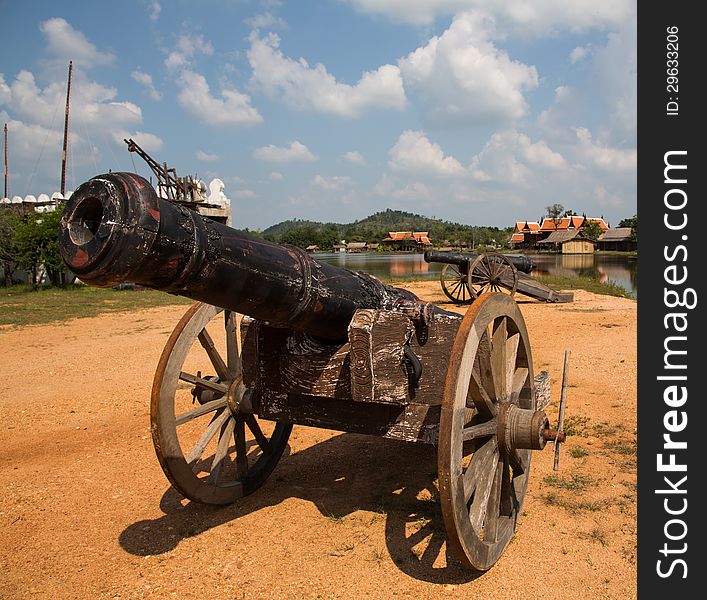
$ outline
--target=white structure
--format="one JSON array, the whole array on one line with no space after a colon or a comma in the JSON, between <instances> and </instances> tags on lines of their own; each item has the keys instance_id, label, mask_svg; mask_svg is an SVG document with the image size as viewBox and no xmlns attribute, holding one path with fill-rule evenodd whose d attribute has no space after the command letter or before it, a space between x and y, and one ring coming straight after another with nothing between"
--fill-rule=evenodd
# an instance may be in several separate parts
<instances>
[{"instance_id":1,"label":"white structure","mask_svg":"<svg viewBox=\"0 0 707 600\"><path fill-rule=\"evenodd\" d=\"M203 205L197 205L197 212L203 216L223 222L228 226L232 226L232 217L231 202L224 192L225 186L221 179L215 178L209 184ZM36 197L30 194L24 197L16 196L12 198L0 198L0 207L12 207L16 209L20 209L24 212L50 212L55 210L61 201L69 198L73 192L68 192L65 197L59 192L54 192L51 197L44 193ZM200 189L206 192L206 185L200 180Z\"/></svg>"}]
</instances>

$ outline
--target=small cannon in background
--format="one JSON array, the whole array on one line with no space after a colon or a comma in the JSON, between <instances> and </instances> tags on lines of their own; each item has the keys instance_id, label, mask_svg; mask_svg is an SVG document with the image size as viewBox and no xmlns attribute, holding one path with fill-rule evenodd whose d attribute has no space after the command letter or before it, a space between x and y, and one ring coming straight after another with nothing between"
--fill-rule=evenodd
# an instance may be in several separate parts
<instances>
[{"instance_id":1,"label":"small cannon in background","mask_svg":"<svg viewBox=\"0 0 707 600\"><path fill-rule=\"evenodd\" d=\"M151 431L158 460L171 484L188 499L211 504L228 504L256 490L267 479L284 452L293 423L429 444L437 446L440 499L449 544L467 566L485 571L498 560L514 532L529 479L532 451L544 448L548 440L565 441L561 423L553 430L543 409L548 404L549 380L546 371L535 377L527 329L518 306L507 294L483 293L463 317L425 303L409 292L391 287L366 274L320 264L298 248L273 244L210 220L157 196L147 180L130 173L113 173L97 176L79 187L66 204L60 227L61 252L67 265L86 283L105 287L128 281L200 300L185 313L168 340L156 369L151 398Z\"/></svg>"},{"instance_id":2,"label":"small cannon in background","mask_svg":"<svg viewBox=\"0 0 707 600\"><path fill-rule=\"evenodd\" d=\"M455 303L464 304L471 303L484 292L504 292L512 297L518 291L528 296L549 302L573 302L573 294L556 292L529 275L535 266L528 256L515 254L446 252L429 250L424 253L424 260L429 263L440 263L445 264L440 272L440 281L442 289L446 296Z\"/></svg>"}]
</instances>

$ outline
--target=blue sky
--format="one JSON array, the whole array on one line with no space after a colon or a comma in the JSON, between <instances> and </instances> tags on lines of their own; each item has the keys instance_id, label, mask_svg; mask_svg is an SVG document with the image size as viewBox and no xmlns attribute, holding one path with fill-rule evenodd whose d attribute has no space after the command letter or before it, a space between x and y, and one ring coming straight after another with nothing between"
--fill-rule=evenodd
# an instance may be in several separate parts
<instances>
[{"instance_id":1,"label":"blue sky","mask_svg":"<svg viewBox=\"0 0 707 600\"><path fill-rule=\"evenodd\" d=\"M554 202L589 216L603 216L613 225L636 212L636 6L634 0L316 0L308 1L216 0L55 2L0 0L4 41L0 64L0 122L9 124L9 195L52 193L59 189L64 106L69 59L74 61L67 189L108 170L134 170L148 177L149 169L137 156L128 153L122 138L132 137L160 162L166 161L182 175L222 179L233 204L234 226L260 229L289 218L347 222L390 207L473 225L511 226L516 219L539 219Z\"/></svg>"}]
</instances>

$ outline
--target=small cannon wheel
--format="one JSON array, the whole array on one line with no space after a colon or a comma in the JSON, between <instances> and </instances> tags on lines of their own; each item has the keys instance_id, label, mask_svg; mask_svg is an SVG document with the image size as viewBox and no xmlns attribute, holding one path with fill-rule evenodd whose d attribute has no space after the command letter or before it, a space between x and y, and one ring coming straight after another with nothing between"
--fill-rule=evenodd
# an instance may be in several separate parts
<instances>
[{"instance_id":1,"label":"small cannon wheel","mask_svg":"<svg viewBox=\"0 0 707 600\"><path fill-rule=\"evenodd\" d=\"M209 304L197 303L188 309L172 333L163 351L154 378L151 401L151 428L154 446L162 469L174 488L190 500L208 504L227 504L253 492L265 482L279 460L286 446L292 426L288 424L259 421L252 409L252 398L242 384L239 333L240 316Z\"/></svg>"},{"instance_id":2,"label":"small cannon wheel","mask_svg":"<svg viewBox=\"0 0 707 600\"><path fill-rule=\"evenodd\" d=\"M513 535L526 490L530 468L531 449L510 448L500 431L507 431L504 425L499 425L511 404L515 408L534 409L533 370L528 334L518 306L509 296L501 293L483 294L469 307L456 336L450 357L441 409L438 451L438 466L441 506L449 544L463 563L481 571L489 569L500 557Z\"/></svg>"},{"instance_id":3,"label":"small cannon wheel","mask_svg":"<svg viewBox=\"0 0 707 600\"><path fill-rule=\"evenodd\" d=\"M454 264L445 264L442 268L440 274L440 281L442 289L446 296L456 303L463 304L469 303L474 299L468 287L467 280L467 274L458 266Z\"/></svg>"},{"instance_id":4,"label":"small cannon wheel","mask_svg":"<svg viewBox=\"0 0 707 600\"><path fill-rule=\"evenodd\" d=\"M468 270L467 286L473 300L485 292L494 292L503 291L512 297L515 293L518 281L517 269L506 256L496 253L481 253L471 263Z\"/></svg>"}]
</instances>

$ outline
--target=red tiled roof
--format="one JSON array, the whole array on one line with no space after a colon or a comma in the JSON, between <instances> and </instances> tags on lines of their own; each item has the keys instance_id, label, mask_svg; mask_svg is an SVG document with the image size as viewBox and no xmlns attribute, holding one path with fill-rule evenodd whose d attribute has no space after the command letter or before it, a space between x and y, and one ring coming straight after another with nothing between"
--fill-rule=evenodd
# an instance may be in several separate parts
<instances>
[{"instance_id":1,"label":"red tiled roof","mask_svg":"<svg viewBox=\"0 0 707 600\"><path fill-rule=\"evenodd\" d=\"M524 240L524 234L519 232L517 233L512 234L510 242L523 242Z\"/></svg>"}]
</instances>

